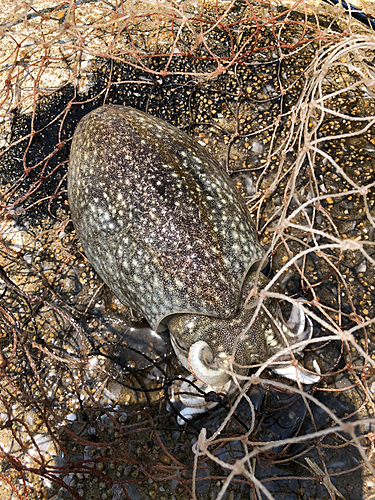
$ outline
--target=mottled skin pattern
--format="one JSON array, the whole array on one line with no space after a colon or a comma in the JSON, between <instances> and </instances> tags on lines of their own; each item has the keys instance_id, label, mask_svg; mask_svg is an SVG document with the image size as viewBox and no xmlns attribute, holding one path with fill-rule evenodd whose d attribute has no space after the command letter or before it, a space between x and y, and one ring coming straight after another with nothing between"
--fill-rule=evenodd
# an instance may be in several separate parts
<instances>
[{"instance_id":1,"label":"mottled skin pattern","mask_svg":"<svg viewBox=\"0 0 375 500\"><path fill-rule=\"evenodd\" d=\"M255 308L258 304L257 298L247 300L252 288L257 287L262 288L269 282L262 274L250 273L244 284L236 312L229 318L215 318L199 315L179 315L173 318L169 326L173 334L175 343L184 353L188 353L190 346L200 339L206 340L211 349L215 359L222 353L230 355L235 352L235 360L238 365L248 365L263 362L285 346L276 327L270 319L269 314L274 318L279 317L280 313L278 303L270 298L265 298L263 304L265 309L261 308L258 312L254 321ZM279 356L279 362L286 358Z\"/></svg>"},{"instance_id":2,"label":"mottled skin pattern","mask_svg":"<svg viewBox=\"0 0 375 500\"><path fill-rule=\"evenodd\" d=\"M107 105L93 111L83 118L77 127L72 144L68 177L68 193L72 219L87 257L102 278L122 302L145 317L154 330L177 314L170 326L176 344L185 355L193 343L203 339L210 345L215 358L220 354L231 355L237 339L246 328L254 313L254 308L248 310L243 307L247 292L254 286L255 273L251 272L244 291L244 282L249 270L265 255L257 239L250 215L238 191L219 163L202 147L186 134L163 121L131 108ZM269 358L275 347L282 348L284 344L277 330L263 314L237 346L236 362L248 364ZM277 308L269 304L274 315L278 314Z\"/></svg>"}]
</instances>

